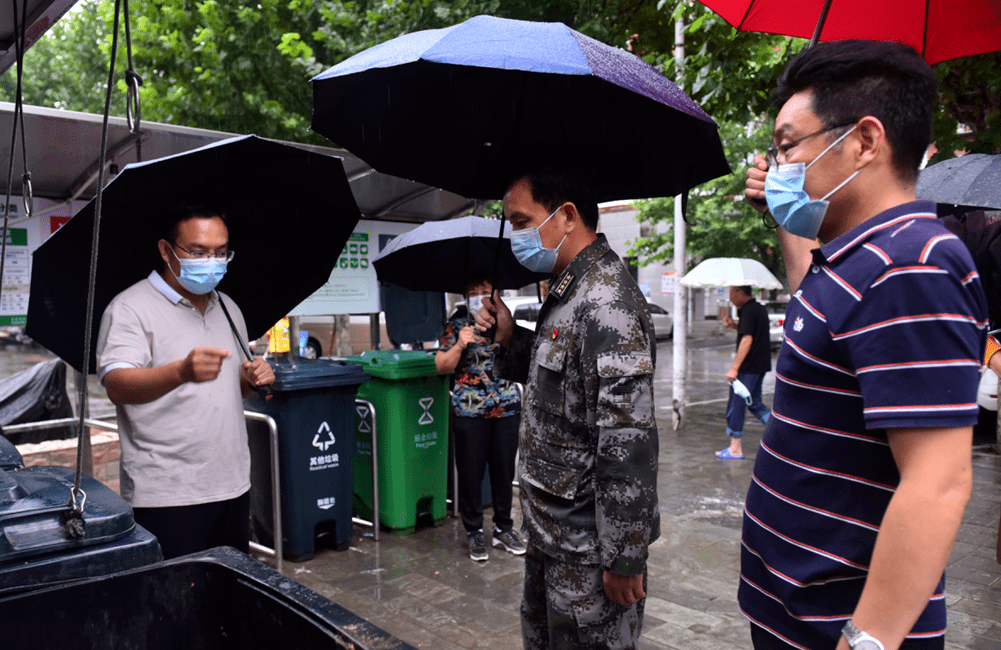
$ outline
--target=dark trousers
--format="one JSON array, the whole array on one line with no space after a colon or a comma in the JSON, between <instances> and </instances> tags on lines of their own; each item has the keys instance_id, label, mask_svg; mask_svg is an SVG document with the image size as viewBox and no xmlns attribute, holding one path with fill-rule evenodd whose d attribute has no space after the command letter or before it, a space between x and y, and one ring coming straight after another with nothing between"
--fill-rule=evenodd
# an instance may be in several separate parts
<instances>
[{"instance_id":1,"label":"dark trousers","mask_svg":"<svg viewBox=\"0 0 1001 650\"><path fill-rule=\"evenodd\" d=\"M157 537L165 560L221 546L232 546L245 553L249 551L250 528L249 523L249 491L241 496L230 500L187 506L152 508L133 508L133 514L136 522Z\"/></svg>"},{"instance_id":2,"label":"dark trousers","mask_svg":"<svg viewBox=\"0 0 1001 650\"><path fill-rule=\"evenodd\" d=\"M486 468L489 464L493 511L493 524L502 531L511 530L513 525L511 513L513 493L512 483L514 478L520 414L499 418L473 418L451 417L455 448L455 457L458 476L458 507L466 532L478 531L483 525L482 484Z\"/></svg>"},{"instance_id":3,"label":"dark trousers","mask_svg":"<svg viewBox=\"0 0 1001 650\"><path fill-rule=\"evenodd\" d=\"M645 605L645 598L627 608L608 599L605 594L603 580L604 569L600 565L572 564L547 555L529 543L525 557L524 586L521 615L524 650L636 650L642 629ZM643 580L644 591L648 588L645 574Z\"/></svg>"}]
</instances>

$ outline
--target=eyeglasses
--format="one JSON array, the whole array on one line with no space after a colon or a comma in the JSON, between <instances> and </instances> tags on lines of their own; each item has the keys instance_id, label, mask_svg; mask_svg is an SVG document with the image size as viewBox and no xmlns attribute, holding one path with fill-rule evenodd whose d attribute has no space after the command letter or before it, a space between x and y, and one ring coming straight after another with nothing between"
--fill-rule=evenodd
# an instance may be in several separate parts
<instances>
[{"instance_id":1,"label":"eyeglasses","mask_svg":"<svg viewBox=\"0 0 1001 650\"><path fill-rule=\"evenodd\" d=\"M780 153L785 157L788 151L797 144L805 140L828 132L855 124L859 120L852 120L847 122L828 127L780 145L770 144L765 153L769 170L778 165L778 156Z\"/></svg>"},{"instance_id":2,"label":"eyeglasses","mask_svg":"<svg viewBox=\"0 0 1001 650\"><path fill-rule=\"evenodd\" d=\"M174 243L172 246L185 252L192 258L198 260L204 260L213 259L227 262L231 262L236 252L231 250L218 252L200 251L190 251Z\"/></svg>"}]
</instances>

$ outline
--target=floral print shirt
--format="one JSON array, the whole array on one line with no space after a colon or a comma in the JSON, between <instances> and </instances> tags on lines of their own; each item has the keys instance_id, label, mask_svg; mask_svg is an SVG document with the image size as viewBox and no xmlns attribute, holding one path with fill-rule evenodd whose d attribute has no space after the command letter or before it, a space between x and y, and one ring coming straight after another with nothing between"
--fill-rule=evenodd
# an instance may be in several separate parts
<instances>
[{"instance_id":1,"label":"floral print shirt","mask_svg":"<svg viewBox=\"0 0 1001 650\"><path fill-rule=\"evenodd\" d=\"M514 382L495 378L493 370L499 343L481 344L474 342L466 347L454 372L454 380L452 394L452 404L454 415L458 417L483 418L501 418L521 413L521 398ZM470 324L465 316L449 319L439 341L439 350L448 350L458 342L458 337L460 330Z\"/></svg>"}]
</instances>

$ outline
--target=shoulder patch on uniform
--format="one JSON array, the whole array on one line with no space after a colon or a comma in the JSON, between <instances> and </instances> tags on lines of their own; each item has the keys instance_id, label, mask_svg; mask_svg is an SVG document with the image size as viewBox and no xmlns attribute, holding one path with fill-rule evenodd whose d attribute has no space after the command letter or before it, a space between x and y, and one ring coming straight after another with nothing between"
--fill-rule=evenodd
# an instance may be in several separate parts
<instances>
[{"instance_id":1,"label":"shoulder patch on uniform","mask_svg":"<svg viewBox=\"0 0 1001 650\"><path fill-rule=\"evenodd\" d=\"M558 298L562 299L575 278L574 274L567 271L562 278L559 284L553 292Z\"/></svg>"}]
</instances>

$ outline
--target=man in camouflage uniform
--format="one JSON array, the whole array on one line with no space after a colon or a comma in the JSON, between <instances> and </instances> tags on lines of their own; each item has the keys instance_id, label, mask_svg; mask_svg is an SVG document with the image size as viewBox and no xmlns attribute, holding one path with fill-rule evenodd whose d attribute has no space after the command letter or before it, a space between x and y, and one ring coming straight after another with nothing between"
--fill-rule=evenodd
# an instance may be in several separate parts
<instances>
[{"instance_id":1,"label":"man in camouflage uniform","mask_svg":"<svg viewBox=\"0 0 1001 650\"><path fill-rule=\"evenodd\" d=\"M486 299L476 321L481 331L496 323L496 340L502 347L499 375L526 384L519 444L519 480L524 526L528 541L521 619L525 649L635 648L642 625L648 545L659 536L660 522L657 495L658 440L654 412L652 383L656 349L647 303L619 257L610 250L605 236L596 234L598 210L586 187L559 171L546 170L517 179L504 196L504 213L515 231L530 230L537 243L534 252L550 250L550 261L535 270L554 272L535 333L516 326L503 301Z\"/></svg>"}]
</instances>

